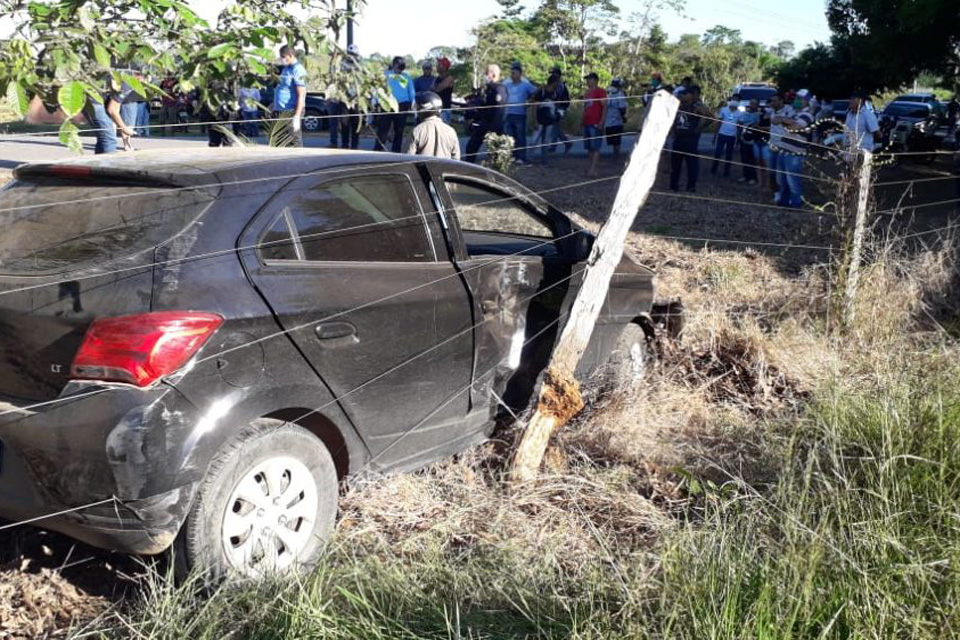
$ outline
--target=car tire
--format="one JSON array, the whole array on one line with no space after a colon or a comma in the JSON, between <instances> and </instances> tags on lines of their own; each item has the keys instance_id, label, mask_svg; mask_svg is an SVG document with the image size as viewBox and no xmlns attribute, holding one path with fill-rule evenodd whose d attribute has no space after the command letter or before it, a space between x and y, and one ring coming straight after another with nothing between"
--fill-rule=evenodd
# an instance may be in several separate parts
<instances>
[{"instance_id":1,"label":"car tire","mask_svg":"<svg viewBox=\"0 0 960 640\"><path fill-rule=\"evenodd\" d=\"M323 127L321 118L322 114L314 110L307 110L304 114L302 121L302 129L307 132L319 132Z\"/></svg>"},{"instance_id":2,"label":"car tire","mask_svg":"<svg viewBox=\"0 0 960 640\"><path fill-rule=\"evenodd\" d=\"M636 389L645 374L648 362L649 352L646 334L641 326L631 322L624 329L604 368L605 372L604 377L607 384L615 390L631 391Z\"/></svg>"},{"instance_id":3,"label":"car tire","mask_svg":"<svg viewBox=\"0 0 960 640\"><path fill-rule=\"evenodd\" d=\"M256 579L283 572L308 570L318 561L325 540L334 528L338 500L338 478L331 454L318 438L296 424L261 418L225 445L214 458L198 490L194 503L174 545L175 565L181 578L197 571L206 581L215 583L231 577Z\"/></svg>"}]
</instances>

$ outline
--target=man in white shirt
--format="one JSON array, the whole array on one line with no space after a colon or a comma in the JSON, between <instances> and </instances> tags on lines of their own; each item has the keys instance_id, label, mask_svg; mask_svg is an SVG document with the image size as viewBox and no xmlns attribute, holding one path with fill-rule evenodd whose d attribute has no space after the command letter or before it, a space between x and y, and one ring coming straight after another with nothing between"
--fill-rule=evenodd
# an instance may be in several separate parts
<instances>
[{"instance_id":1,"label":"man in white shirt","mask_svg":"<svg viewBox=\"0 0 960 640\"><path fill-rule=\"evenodd\" d=\"M721 122L718 132L715 137L715 145L714 159L711 168L711 175L717 175L719 160L722 155L725 159L723 177L729 179L731 168L731 162L737 138L738 124L740 118L739 101L731 98L723 109L719 112L718 116Z\"/></svg>"},{"instance_id":2,"label":"man in white shirt","mask_svg":"<svg viewBox=\"0 0 960 640\"><path fill-rule=\"evenodd\" d=\"M879 125L876 115L867 103L867 95L863 92L854 92L851 96L845 123L845 147L849 153L845 156L848 161L859 155L859 151L866 151L873 152L875 147L875 136L879 131Z\"/></svg>"}]
</instances>

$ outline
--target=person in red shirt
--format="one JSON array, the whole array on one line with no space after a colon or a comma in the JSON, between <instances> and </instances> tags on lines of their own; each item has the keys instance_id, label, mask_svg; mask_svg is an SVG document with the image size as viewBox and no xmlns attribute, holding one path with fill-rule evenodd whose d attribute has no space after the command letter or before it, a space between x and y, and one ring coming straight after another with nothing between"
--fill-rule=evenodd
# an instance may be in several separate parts
<instances>
[{"instance_id":1,"label":"person in red shirt","mask_svg":"<svg viewBox=\"0 0 960 640\"><path fill-rule=\"evenodd\" d=\"M607 92L598 86L599 79L596 73L591 73L586 76L587 90L584 96L585 103L583 113L582 127L584 139L584 145L590 158L590 162L587 177L596 177L600 150L602 146L602 125L605 121L607 105Z\"/></svg>"}]
</instances>

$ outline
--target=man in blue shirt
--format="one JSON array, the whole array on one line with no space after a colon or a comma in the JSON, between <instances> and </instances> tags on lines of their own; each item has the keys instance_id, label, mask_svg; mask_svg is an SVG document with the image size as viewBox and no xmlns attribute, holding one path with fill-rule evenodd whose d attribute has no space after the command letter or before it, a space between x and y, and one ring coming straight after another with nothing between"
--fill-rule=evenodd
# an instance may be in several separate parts
<instances>
[{"instance_id":1,"label":"man in blue shirt","mask_svg":"<svg viewBox=\"0 0 960 640\"><path fill-rule=\"evenodd\" d=\"M526 157L527 137L527 102L537 92L537 87L523 77L522 65L518 62L514 62L511 66L511 75L509 80L503 83L507 93L507 104L506 108L505 133L513 138L515 143L514 157L518 165L529 164Z\"/></svg>"},{"instance_id":2,"label":"man in blue shirt","mask_svg":"<svg viewBox=\"0 0 960 640\"><path fill-rule=\"evenodd\" d=\"M285 45L280 48L280 57L283 66L274 96L274 117L280 119L281 129L289 140L286 146L303 146L301 123L305 105L306 87L306 71L303 65L298 62L295 50L290 45Z\"/></svg>"},{"instance_id":3,"label":"man in blue shirt","mask_svg":"<svg viewBox=\"0 0 960 640\"><path fill-rule=\"evenodd\" d=\"M374 150L381 151L385 150L385 143L393 129L392 152L401 154L404 131L407 123L408 115L415 100L415 90L414 83L410 75L405 72L405 62L403 57L397 56L393 60L390 68L385 71L388 86L398 105L398 112L382 112L377 119L377 138Z\"/></svg>"}]
</instances>

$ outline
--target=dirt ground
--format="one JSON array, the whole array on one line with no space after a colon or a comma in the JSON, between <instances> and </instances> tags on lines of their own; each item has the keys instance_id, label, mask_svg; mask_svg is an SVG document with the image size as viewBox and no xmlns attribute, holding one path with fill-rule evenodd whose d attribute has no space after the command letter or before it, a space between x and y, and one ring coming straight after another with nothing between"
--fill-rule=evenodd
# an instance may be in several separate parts
<instances>
[{"instance_id":1,"label":"dirt ground","mask_svg":"<svg viewBox=\"0 0 960 640\"><path fill-rule=\"evenodd\" d=\"M805 278L831 258L831 248L838 246L837 217L830 203L836 200L832 183L809 180L811 205L798 212L770 206L770 194L735 181L742 168L734 167L730 180L709 175L709 162L703 161L697 194L670 194L667 170L662 162L654 192L639 214L628 246L636 257L659 272L661 294L685 298L688 311L695 314L709 307L709 298L729 285L725 300L743 299L749 305L751 292L737 290L738 270L770 270L764 281L783 287L792 280ZM146 569L142 562L125 556L100 551L61 536L27 526L0 531L0 639L58 637L133 597ZM592 226L602 223L612 204L623 160L602 159L599 178L585 185L586 159L551 156L549 166L516 167L513 176L563 210L577 214ZM897 200L911 206L955 198L953 180L944 179L910 184L910 180L950 176L949 155L931 166L910 164L881 169L878 181L908 181L878 190L879 209L890 208ZM878 225L902 234L938 228L954 222L954 203L881 216ZM807 165L812 175L831 179L837 176L837 166L820 160ZM691 368L714 366L708 354L693 352L687 356ZM779 384L775 366L765 369L762 384L774 388ZM728 253L724 262L713 262L713 250Z\"/></svg>"}]
</instances>

